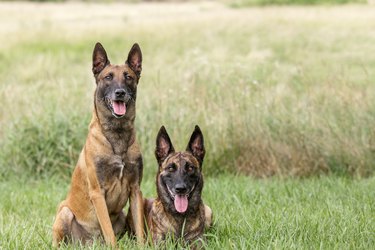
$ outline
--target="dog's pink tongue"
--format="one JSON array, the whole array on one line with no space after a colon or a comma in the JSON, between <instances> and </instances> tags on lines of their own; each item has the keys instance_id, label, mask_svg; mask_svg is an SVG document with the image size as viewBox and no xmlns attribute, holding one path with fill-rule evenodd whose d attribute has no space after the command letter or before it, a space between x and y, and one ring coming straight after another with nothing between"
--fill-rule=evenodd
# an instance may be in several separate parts
<instances>
[{"instance_id":1,"label":"dog's pink tongue","mask_svg":"<svg viewBox=\"0 0 375 250\"><path fill-rule=\"evenodd\" d=\"M120 115L124 115L126 113L126 109L125 102L119 101L113 101L113 107L115 114Z\"/></svg>"},{"instance_id":2,"label":"dog's pink tongue","mask_svg":"<svg viewBox=\"0 0 375 250\"><path fill-rule=\"evenodd\" d=\"M187 209L188 205L188 201L187 196L183 195L176 195L175 198L174 203L176 210L180 213L184 213Z\"/></svg>"}]
</instances>

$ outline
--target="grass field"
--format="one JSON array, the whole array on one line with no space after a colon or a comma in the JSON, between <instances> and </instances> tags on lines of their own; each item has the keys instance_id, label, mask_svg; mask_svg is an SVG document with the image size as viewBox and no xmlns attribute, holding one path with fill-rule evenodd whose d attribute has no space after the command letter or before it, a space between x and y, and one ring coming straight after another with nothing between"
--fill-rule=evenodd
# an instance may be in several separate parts
<instances>
[{"instance_id":1,"label":"grass field","mask_svg":"<svg viewBox=\"0 0 375 250\"><path fill-rule=\"evenodd\" d=\"M140 43L144 57L143 70L138 91L136 127L145 163L144 178L142 189L146 196L153 196L156 165L153 153L156 134L161 125L165 125L177 149L184 149L195 124L199 124L205 136L207 155L204 165L204 172L207 180L203 198L213 209L218 223L207 235L209 248L219 248L370 249L375 245L374 176L375 160L375 5L347 5L343 6L231 8L215 2L168 4L156 3L127 5L115 3L101 4L71 2L54 4L20 3L0 3L0 217L0 249L50 248L52 221L57 204L66 195L71 173L84 142L91 113L95 84L91 72L91 57L94 44L99 40L105 46L112 63L122 63L134 41ZM122 239L121 246L136 247L132 240ZM242 174L258 177L274 177L267 179L253 179Z\"/></svg>"},{"instance_id":2,"label":"grass field","mask_svg":"<svg viewBox=\"0 0 375 250\"><path fill-rule=\"evenodd\" d=\"M306 180L280 180L276 179L256 180L246 177L237 177L228 175L215 178L207 178L204 193L204 200L213 209L216 222L214 228L207 232L207 248L212 249L373 249L375 242L375 203L374 194L375 178L359 181L354 181L343 178L314 178ZM49 249L51 245L51 227L57 203L63 199L69 184L61 184L60 180L52 179L41 182L27 182L20 185L18 181L14 180L0 184L1 189L0 218L0 249ZM146 181L142 187L144 194L149 197L155 195L155 189L152 182ZM120 242L120 249L131 248L136 248L135 241L123 237ZM92 249L103 249L102 245L96 244Z\"/></svg>"}]
</instances>

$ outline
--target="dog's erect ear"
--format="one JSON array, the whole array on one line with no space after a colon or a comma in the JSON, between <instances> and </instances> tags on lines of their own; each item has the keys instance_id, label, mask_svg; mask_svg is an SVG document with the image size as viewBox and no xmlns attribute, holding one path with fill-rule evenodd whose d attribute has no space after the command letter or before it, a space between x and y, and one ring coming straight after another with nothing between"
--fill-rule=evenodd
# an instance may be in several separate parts
<instances>
[{"instance_id":1,"label":"dog's erect ear","mask_svg":"<svg viewBox=\"0 0 375 250\"><path fill-rule=\"evenodd\" d=\"M160 166L167 157L169 154L174 152L174 149L168 134L164 126L162 126L159 131L156 140L156 144L155 155Z\"/></svg>"},{"instance_id":2,"label":"dog's erect ear","mask_svg":"<svg viewBox=\"0 0 375 250\"><path fill-rule=\"evenodd\" d=\"M194 157L196 157L200 163L201 167L202 165L205 154L204 141L203 135L198 125L196 125L189 142L187 147L186 150L187 151L192 153Z\"/></svg>"},{"instance_id":3,"label":"dog's erect ear","mask_svg":"<svg viewBox=\"0 0 375 250\"><path fill-rule=\"evenodd\" d=\"M96 75L100 73L110 62L108 59L106 52L103 46L98 42L99 43L96 43L93 53L93 65L92 70L94 75Z\"/></svg>"},{"instance_id":4,"label":"dog's erect ear","mask_svg":"<svg viewBox=\"0 0 375 250\"><path fill-rule=\"evenodd\" d=\"M142 67L142 53L140 48L138 44L136 42L132 47L128 55L127 61L126 62L130 67L137 75L139 78L141 73Z\"/></svg>"}]
</instances>

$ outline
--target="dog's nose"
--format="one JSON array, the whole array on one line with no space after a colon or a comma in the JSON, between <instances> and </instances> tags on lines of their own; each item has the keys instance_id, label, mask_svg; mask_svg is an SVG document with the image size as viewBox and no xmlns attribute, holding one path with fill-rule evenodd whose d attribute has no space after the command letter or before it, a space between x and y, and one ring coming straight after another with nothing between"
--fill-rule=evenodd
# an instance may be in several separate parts
<instances>
[{"instance_id":1,"label":"dog's nose","mask_svg":"<svg viewBox=\"0 0 375 250\"><path fill-rule=\"evenodd\" d=\"M124 89L117 89L116 88L115 93L116 98L123 98L124 97L126 93Z\"/></svg>"},{"instance_id":2,"label":"dog's nose","mask_svg":"<svg viewBox=\"0 0 375 250\"><path fill-rule=\"evenodd\" d=\"M187 190L187 188L185 184L181 183L177 184L176 183L175 190L178 195L179 194L185 194Z\"/></svg>"}]
</instances>

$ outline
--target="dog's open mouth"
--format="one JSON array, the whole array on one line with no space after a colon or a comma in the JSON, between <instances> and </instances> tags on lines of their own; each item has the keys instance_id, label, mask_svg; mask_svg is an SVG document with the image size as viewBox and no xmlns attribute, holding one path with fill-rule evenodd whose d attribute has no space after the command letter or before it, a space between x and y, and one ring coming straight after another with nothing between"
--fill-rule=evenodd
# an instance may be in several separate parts
<instances>
[{"instance_id":1,"label":"dog's open mouth","mask_svg":"<svg viewBox=\"0 0 375 250\"><path fill-rule=\"evenodd\" d=\"M121 116L125 115L126 111L126 106L124 101L114 101L112 102L113 108L113 110L116 115Z\"/></svg>"},{"instance_id":2,"label":"dog's open mouth","mask_svg":"<svg viewBox=\"0 0 375 250\"><path fill-rule=\"evenodd\" d=\"M113 116L117 117L115 118L120 118L124 116L126 113L126 103L124 101L120 100L114 100L106 99L107 104L110 108L112 112Z\"/></svg>"},{"instance_id":3,"label":"dog's open mouth","mask_svg":"<svg viewBox=\"0 0 375 250\"><path fill-rule=\"evenodd\" d=\"M178 194L174 193L166 184L169 193L171 197L174 201L174 205L177 212L181 213L185 213L188 207L188 201L190 193L194 190L195 186L187 193L185 194Z\"/></svg>"}]
</instances>

